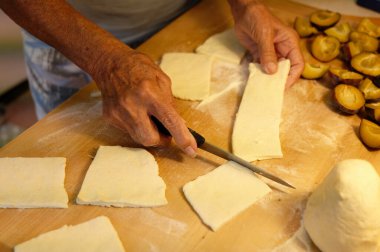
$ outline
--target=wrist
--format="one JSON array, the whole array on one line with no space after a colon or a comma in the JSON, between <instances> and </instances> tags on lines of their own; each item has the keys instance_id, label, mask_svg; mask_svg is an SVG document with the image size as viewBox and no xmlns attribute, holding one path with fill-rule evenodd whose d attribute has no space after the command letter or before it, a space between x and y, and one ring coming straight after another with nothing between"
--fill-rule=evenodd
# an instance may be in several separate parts
<instances>
[{"instance_id":1,"label":"wrist","mask_svg":"<svg viewBox=\"0 0 380 252\"><path fill-rule=\"evenodd\" d=\"M101 85L102 76L103 77L108 75L117 69L120 65L121 60L124 60L123 65L125 65L125 59L130 57L135 51L116 39L115 38L115 42L112 38L111 40L107 40L96 48L94 48L94 54L97 54L90 60L92 61L85 64L87 69L85 69L92 77L94 80L99 82L98 85Z\"/></svg>"}]
</instances>

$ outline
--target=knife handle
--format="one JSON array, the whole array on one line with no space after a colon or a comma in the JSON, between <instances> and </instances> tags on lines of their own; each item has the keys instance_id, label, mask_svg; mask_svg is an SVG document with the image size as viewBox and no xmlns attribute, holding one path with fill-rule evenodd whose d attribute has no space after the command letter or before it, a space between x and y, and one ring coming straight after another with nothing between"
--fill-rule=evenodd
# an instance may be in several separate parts
<instances>
[{"instance_id":1,"label":"knife handle","mask_svg":"<svg viewBox=\"0 0 380 252\"><path fill-rule=\"evenodd\" d=\"M151 119L156 126L159 132L164 135L169 136L171 136L170 132L168 130L156 117L152 116L151 115ZM188 128L188 129L195 139L198 147L202 146L205 142L205 138L202 135L195 131L190 128Z\"/></svg>"},{"instance_id":2,"label":"knife handle","mask_svg":"<svg viewBox=\"0 0 380 252\"><path fill-rule=\"evenodd\" d=\"M205 138L200 134L194 130L190 128L188 128L188 129L195 139L197 144L197 147L201 147L205 142Z\"/></svg>"}]
</instances>

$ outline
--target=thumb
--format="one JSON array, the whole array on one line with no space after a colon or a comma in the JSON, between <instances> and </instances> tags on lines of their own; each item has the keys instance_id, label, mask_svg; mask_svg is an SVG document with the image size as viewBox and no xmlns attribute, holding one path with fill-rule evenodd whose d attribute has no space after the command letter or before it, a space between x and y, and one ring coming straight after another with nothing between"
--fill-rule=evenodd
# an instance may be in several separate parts
<instances>
[{"instance_id":1,"label":"thumb","mask_svg":"<svg viewBox=\"0 0 380 252\"><path fill-rule=\"evenodd\" d=\"M274 74L277 70L277 56L275 50L273 39L273 35L271 33L267 34L263 34L261 39L258 40L260 62L263 67L264 71L269 74Z\"/></svg>"}]
</instances>

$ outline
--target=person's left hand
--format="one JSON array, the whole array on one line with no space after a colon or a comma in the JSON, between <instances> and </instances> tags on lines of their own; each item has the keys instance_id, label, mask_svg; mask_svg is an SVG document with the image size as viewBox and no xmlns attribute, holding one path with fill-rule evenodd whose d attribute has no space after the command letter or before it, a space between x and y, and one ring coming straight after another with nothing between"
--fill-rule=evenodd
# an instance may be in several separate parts
<instances>
[{"instance_id":1,"label":"person's left hand","mask_svg":"<svg viewBox=\"0 0 380 252\"><path fill-rule=\"evenodd\" d=\"M253 0L229 0L233 16L235 20L235 31L239 40L250 52L255 60L260 62L267 73L272 74L277 71L277 62L279 58L285 58L289 59L291 63L291 67L287 82L287 87L291 86L300 76L304 67L304 62L299 43L299 38L296 32L291 28L285 25L271 14L267 8L259 1Z\"/></svg>"}]
</instances>

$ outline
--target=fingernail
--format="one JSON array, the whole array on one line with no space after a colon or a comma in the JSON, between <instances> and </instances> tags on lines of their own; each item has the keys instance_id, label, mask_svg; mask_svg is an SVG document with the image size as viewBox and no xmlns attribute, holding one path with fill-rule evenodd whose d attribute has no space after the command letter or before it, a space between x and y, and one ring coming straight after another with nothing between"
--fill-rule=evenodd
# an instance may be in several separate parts
<instances>
[{"instance_id":1,"label":"fingernail","mask_svg":"<svg viewBox=\"0 0 380 252\"><path fill-rule=\"evenodd\" d=\"M190 146L189 146L185 148L185 153L191 157L194 157L192 158L196 157L197 154L196 153L194 149Z\"/></svg>"},{"instance_id":2,"label":"fingernail","mask_svg":"<svg viewBox=\"0 0 380 252\"><path fill-rule=\"evenodd\" d=\"M267 64L266 65L266 72L269 73L275 73L277 69L277 67L275 63L271 62Z\"/></svg>"}]
</instances>

